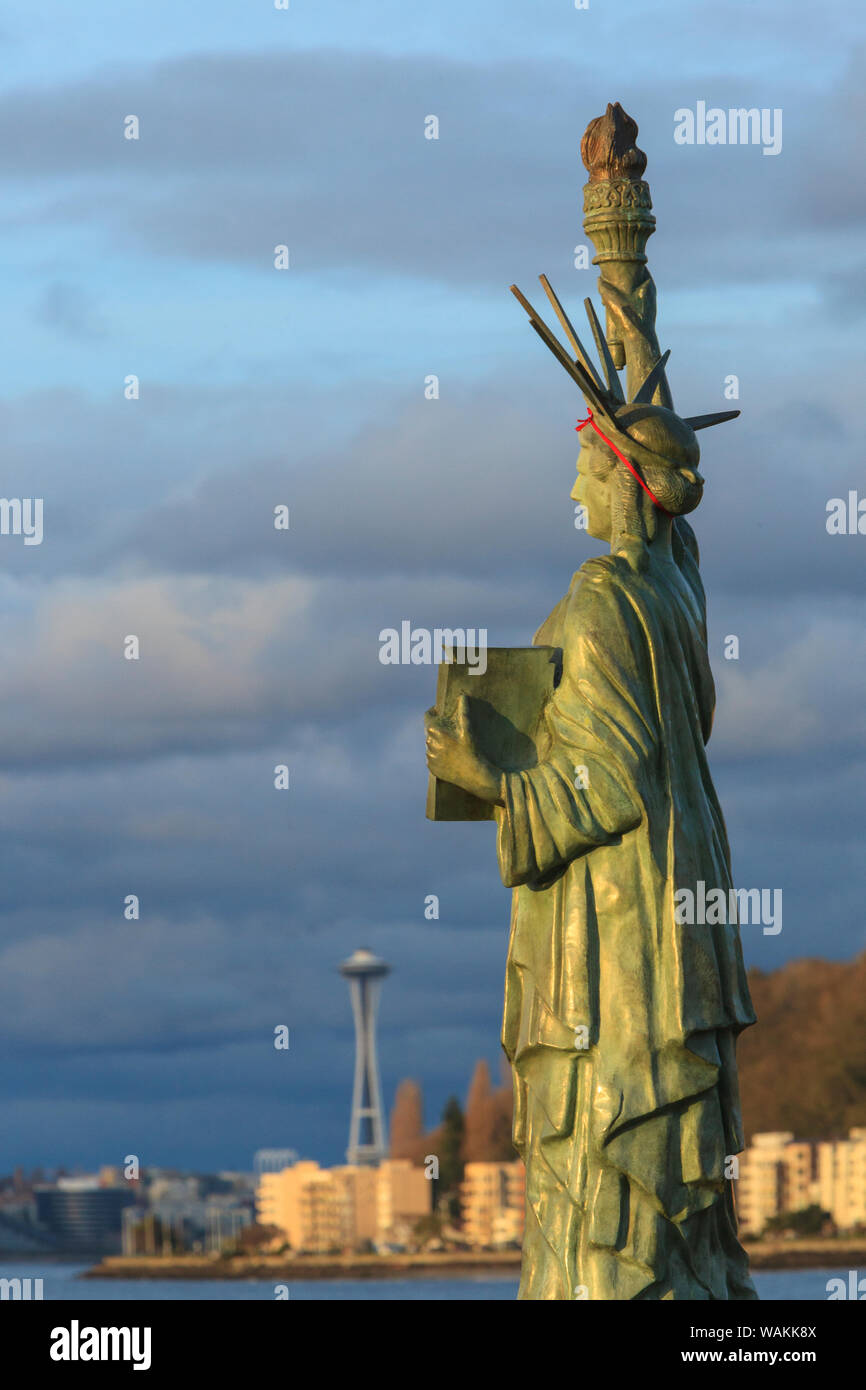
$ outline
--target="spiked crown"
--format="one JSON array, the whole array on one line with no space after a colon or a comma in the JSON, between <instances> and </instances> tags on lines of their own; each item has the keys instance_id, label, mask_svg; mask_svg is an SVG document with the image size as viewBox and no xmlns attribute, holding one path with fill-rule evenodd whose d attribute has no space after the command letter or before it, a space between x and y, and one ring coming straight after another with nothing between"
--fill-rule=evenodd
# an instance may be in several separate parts
<instances>
[{"instance_id":1,"label":"spiked crown","mask_svg":"<svg viewBox=\"0 0 866 1390\"><path fill-rule=\"evenodd\" d=\"M590 299L584 301L589 324L604 373L604 380L587 353L546 276L541 275L540 280L570 343L574 356L568 352L515 285L510 288L527 313L532 327L578 386L601 428L634 464L688 467L696 465L701 454L695 432L737 417L739 410L718 412L692 417L681 417L673 410L653 403L653 397L663 380L670 352L666 351L653 366L631 402L627 402L609 348Z\"/></svg>"}]
</instances>

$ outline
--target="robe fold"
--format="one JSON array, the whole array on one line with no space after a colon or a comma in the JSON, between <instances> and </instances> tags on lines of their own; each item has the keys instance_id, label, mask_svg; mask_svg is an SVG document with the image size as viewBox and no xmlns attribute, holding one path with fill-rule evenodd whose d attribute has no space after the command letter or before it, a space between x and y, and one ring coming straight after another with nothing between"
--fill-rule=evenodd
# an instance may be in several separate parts
<instances>
[{"instance_id":1,"label":"robe fold","mask_svg":"<svg viewBox=\"0 0 866 1390\"><path fill-rule=\"evenodd\" d=\"M534 642L563 648L562 676L545 712L537 766L505 776L505 806L497 809L497 849L502 882L514 888L502 1042L513 1068L515 1095L514 1141L526 1164L527 1184L523 1270L519 1297L531 1299L743 1299L756 1297L737 1236L730 1176L732 1156L743 1149L735 1059L735 1035L754 1021L737 925L677 925L673 897L679 888L732 888L728 841L704 748L712 723L714 692L706 645L705 602L697 566L688 554L680 564L654 558L638 573L619 555L586 561Z\"/></svg>"}]
</instances>

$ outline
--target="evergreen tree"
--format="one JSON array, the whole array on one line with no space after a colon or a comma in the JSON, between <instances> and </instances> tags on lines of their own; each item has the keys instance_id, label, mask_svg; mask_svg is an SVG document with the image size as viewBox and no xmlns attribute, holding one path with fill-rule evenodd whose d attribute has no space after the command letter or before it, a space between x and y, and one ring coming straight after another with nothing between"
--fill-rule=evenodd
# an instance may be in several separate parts
<instances>
[{"instance_id":1,"label":"evergreen tree","mask_svg":"<svg viewBox=\"0 0 866 1390\"><path fill-rule=\"evenodd\" d=\"M443 1110L439 1133L438 1157L439 1161L439 1176L436 1195L437 1203L443 1203L451 1220L458 1221L460 1216L460 1194L459 1189L463 1176L463 1163L461 1155L465 1127L463 1114L458 1099L452 1095L447 1101Z\"/></svg>"}]
</instances>

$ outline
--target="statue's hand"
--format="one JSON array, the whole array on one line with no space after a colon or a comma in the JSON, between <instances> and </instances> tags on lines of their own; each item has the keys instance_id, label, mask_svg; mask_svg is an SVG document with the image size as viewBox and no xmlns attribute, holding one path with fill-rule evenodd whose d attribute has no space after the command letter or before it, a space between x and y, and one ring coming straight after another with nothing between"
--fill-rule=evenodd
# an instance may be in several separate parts
<instances>
[{"instance_id":1,"label":"statue's hand","mask_svg":"<svg viewBox=\"0 0 866 1390\"><path fill-rule=\"evenodd\" d=\"M655 339L656 304L656 289L652 277L648 275L631 293L626 293L602 276L598 283L599 291L610 321L625 339L636 333L645 338Z\"/></svg>"},{"instance_id":2,"label":"statue's hand","mask_svg":"<svg viewBox=\"0 0 866 1390\"><path fill-rule=\"evenodd\" d=\"M461 693L456 711L456 727L452 728L433 714L427 716L427 762L430 772L439 779L459 786L482 800L496 804L502 804L502 774L476 749L471 732L468 697Z\"/></svg>"}]
</instances>

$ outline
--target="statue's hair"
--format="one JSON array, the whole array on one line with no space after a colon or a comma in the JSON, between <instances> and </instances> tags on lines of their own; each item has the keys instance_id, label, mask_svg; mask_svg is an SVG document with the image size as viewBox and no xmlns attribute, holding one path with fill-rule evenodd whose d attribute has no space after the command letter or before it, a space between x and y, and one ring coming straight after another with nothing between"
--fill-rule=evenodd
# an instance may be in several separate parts
<instances>
[{"instance_id":1,"label":"statue's hair","mask_svg":"<svg viewBox=\"0 0 866 1390\"><path fill-rule=\"evenodd\" d=\"M585 446L586 470L601 481L609 481L611 528L611 552L624 554L638 568L644 568L647 558L647 548L656 536L660 519L657 507L631 473L603 442L587 440ZM673 549L679 563L683 543L690 549L689 537L693 545L693 534L690 527L676 520L695 510L702 499L704 480L694 467L661 463L642 465L641 472L647 485L665 511L675 518L673 530Z\"/></svg>"}]
</instances>

